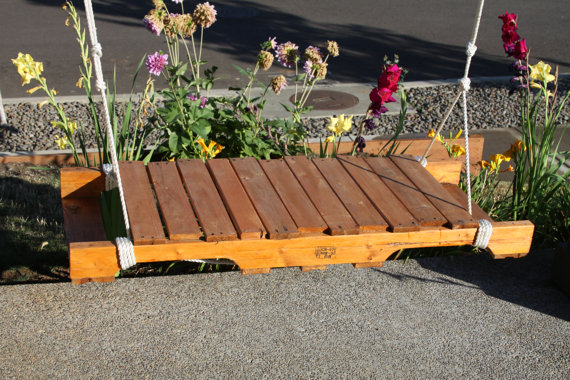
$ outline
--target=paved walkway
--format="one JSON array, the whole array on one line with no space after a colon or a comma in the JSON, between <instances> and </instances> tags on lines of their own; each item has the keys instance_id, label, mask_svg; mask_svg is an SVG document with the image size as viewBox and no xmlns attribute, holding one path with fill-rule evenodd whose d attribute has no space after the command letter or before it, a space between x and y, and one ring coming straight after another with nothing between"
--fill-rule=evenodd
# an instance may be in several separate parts
<instances>
[{"instance_id":1,"label":"paved walkway","mask_svg":"<svg viewBox=\"0 0 570 380\"><path fill-rule=\"evenodd\" d=\"M0 377L19 379L46 378L335 378L467 378L566 379L570 370L570 300L551 283L552 252L533 252L526 259L494 261L484 256L421 259L408 262L387 262L383 268L357 270L348 265L330 266L327 270L304 273L294 268L273 270L270 274L243 276L238 272L145 278L120 279L113 283L76 286L65 283L1 287L0 296Z\"/></svg>"}]
</instances>

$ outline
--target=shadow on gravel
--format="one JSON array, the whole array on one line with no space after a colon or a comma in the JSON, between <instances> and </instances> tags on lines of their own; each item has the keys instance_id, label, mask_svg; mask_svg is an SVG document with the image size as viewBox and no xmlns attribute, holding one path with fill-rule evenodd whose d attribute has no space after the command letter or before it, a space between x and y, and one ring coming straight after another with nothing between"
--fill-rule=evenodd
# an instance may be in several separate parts
<instances>
[{"instance_id":1,"label":"shadow on gravel","mask_svg":"<svg viewBox=\"0 0 570 380\"><path fill-rule=\"evenodd\" d=\"M494 260L486 255L476 255L464 257L434 258L424 258L416 260L420 266L431 271L445 275L435 280L438 283L481 289L487 295L525 307L563 320L570 321L570 300L554 284L552 278L552 266L554 254L554 250L537 250L530 253L525 258L515 259ZM395 275L391 274L391 276L420 281L426 281L435 282L431 279L419 278L415 276Z\"/></svg>"},{"instance_id":2,"label":"shadow on gravel","mask_svg":"<svg viewBox=\"0 0 570 380\"><path fill-rule=\"evenodd\" d=\"M36 282L68 281L68 267L66 246L63 234L63 220L60 202L59 187L55 184L32 183L40 177L58 178L56 169L43 168L35 170L28 167L24 168L27 180L15 177L23 173L15 173L5 166L0 165L0 285Z\"/></svg>"}]
</instances>

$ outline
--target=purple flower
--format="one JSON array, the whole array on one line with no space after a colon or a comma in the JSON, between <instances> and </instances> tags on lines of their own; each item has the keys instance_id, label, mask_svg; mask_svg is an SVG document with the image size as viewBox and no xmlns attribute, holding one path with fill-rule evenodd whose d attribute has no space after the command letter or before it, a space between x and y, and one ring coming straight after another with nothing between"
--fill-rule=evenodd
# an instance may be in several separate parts
<instances>
[{"instance_id":1,"label":"purple flower","mask_svg":"<svg viewBox=\"0 0 570 380\"><path fill-rule=\"evenodd\" d=\"M145 62L146 66L150 73L156 76L160 76L164 68L167 63L168 58L168 54L160 54L158 51L153 54L148 56Z\"/></svg>"},{"instance_id":2,"label":"purple flower","mask_svg":"<svg viewBox=\"0 0 570 380\"><path fill-rule=\"evenodd\" d=\"M271 37L273 38L269 38L268 40L269 46L270 44L270 49L275 49L277 46L276 37Z\"/></svg>"},{"instance_id":3,"label":"purple flower","mask_svg":"<svg viewBox=\"0 0 570 380\"><path fill-rule=\"evenodd\" d=\"M356 146L361 154L362 152L363 154L363 150L366 146L366 145L364 137L360 136L358 136L355 140Z\"/></svg>"},{"instance_id":4,"label":"purple flower","mask_svg":"<svg viewBox=\"0 0 570 380\"><path fill-rule=\"evenodd\" d=\"M154 34L158 36L161 32L163 28L159 25L148 16L143 17L143 24L147 30L151 31Z\"/></svg>"},{"instance_id":5,"label":"purple flower","mask_svg":"<svg viewBox=\"0 0 570 380\"><path fill-rule=\"evenodd\" d=\"M198 99L198 97L194 94L189 94L188 96L189 100L194 101Z\"/></svg>"},{"instance_id":6,"label":"purple flower","mask_svg":"<svg viewBox=\"0 0 570 380\"><path fill-rule=\"evenodd\" d=\"M373 121L373 119L366 119L364 122L366 128L370 131L371 131L376 127Z\"/></svg>"},{"instance_id":7,"label":"purple flower","mask_svg":"<svg viewBox=\"0 0 570 380\"><path fill-rule=\"evenodd\" d=\"M206 104L207 98L205 97L201 97L201 103L200 108L204 108Z\"/></svg>"},{"instance_id":8,"label":"purple flower","mask_svg":"<svg viewBox=\"0 0 570 380\"><path fill-rule=\"evenodd\" d=\"M313 64L312 62L307 60L304 65L303 70L310 78L313 78L314 76Z\"/></svg>"},{"instance_id":9,"label":"purple flower","mask_svg":"<svg viewBox=\"0 0 570 380\"><path fill-rule=\"evenodd\" d=\"M276 57L279 63L284 66L291 69L293 65L298 61L299 55L298 46L292 42L288 41L277 46L276 49Z\"/></svg>"}]
</instances>

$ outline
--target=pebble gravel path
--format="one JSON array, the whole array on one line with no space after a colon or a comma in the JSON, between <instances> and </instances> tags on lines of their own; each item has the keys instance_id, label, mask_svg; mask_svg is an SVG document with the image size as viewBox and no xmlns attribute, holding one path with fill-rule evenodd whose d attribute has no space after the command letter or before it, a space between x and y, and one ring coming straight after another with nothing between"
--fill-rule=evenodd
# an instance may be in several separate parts
<instances>
[{"instance_id":1,"label":"pebble gravel path","mask_svg":"<svg viewBox=\"0 0 570 380\"><path fill-rule=\"evenodd\" d=\"M39 109L36 104L26 103L4 105L9 125L0 127L0 152L38 151L59 149L55 143L56 135L61 135L61 131L51 126L50 122L57 119L57 115L51 106L46 105ZM473 83L468 95L469 121L471 129L492 129L519 126L519 95L509 95L510 85L504 82L492 83L487 82ZM411 88L407 90L408 104L417 111L407 115L403 133L425 134L431 128L435 129L452 101L457 90L457 85L438 85L440 86ZM82 103L63 103L65 112L72 120L76 120L88 130L92 131L90 115L87 105ZM376 128L365 133L367 135L390 135L395 129L398 122L398 115L384 115L376 121ZM328 118L309 118L303 119L311 139L327 135ZM461 108L456 105L442 134L447 135L447 130L457 130L462 128ZM564 95L570 87L570 80L565 78L560 80L559 93ZM570 107L566 107L560 118L560 123L567 124L570 120ZM357 126L362 117L355 116L354 121ZM87 139L93 139L92 132ZM92 140L90 146L95 147Z\"/></svg>"}]
</instances>

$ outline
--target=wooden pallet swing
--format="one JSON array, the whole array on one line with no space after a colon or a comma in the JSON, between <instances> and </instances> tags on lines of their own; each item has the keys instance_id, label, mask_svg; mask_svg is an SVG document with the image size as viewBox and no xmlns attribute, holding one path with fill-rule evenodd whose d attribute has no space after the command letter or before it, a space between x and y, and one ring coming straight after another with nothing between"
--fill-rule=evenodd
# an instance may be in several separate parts
<instances>
[{"instance_id":1,"label":"wooden pallet swing","mask_svg":"<svg viewBox=\"0 0 570 380\"><path fill-rule=\"evenodd\" d=\"M449 163L429 163L429 172L412 157L340 157L336 159L312 159L302 156L258 161L252 158L216 159L205 162L198 159L173 162L151 162L146 168L142 162L121 162L120 166L137 263L197 259L230 259L245 273L265 273L276 267L299 267L304 270L325 269L329 264L350 263L357 267L380 266L393 252L406 248L472 245L477 234L479 218L490 220L494 228L487 248L495 258L523 256L529 251L534 227L529 221L495 222L474 204L472 217L465 209L466 196L457 186L438 182L436 177L446 181L459 179L460 163L451 172ZM89 281L112 281L119 268L116 243L106 241L98 198L105 186L105 175L101 170L86 168L62 168L61 187L66 235L69 242L71 280L74 284Z\"/></svg>"},{"instance_id":2,"label":"wooden pallet swing","mask_svg":"<svg viewBox=\"0 0 570 380\"><path fill-rule=\"evenodd\" d=\"M245 273L266 273L277 267L299 267L303 270L325 269L329 264L352 263L356 267L380 266L394 252L407 248L454 246L474 244L486 246L495 258L524 256L529 251L534 227L529 221L495 222L479 208L457 187L461 164L450 170L448 164L431 163L425 168L413 157L344 157L312 160L303 156L259 161L253 158L216 159L205 162L199 159L149 163L146 168L142 162L120 162L111 148L114 174L117 180L128 236L114 242L106 241L98 197L105 188L106 176L100 169L66 168L61 169L61 190L66 236L69 242L70 276L73 283L92 281L113 281L118 270L134 263L182 260L230 259ZM97 79L96 86L102 95L105 120L110 146L115 146L108 111L100 59L101 48L97 40L91 0L84 0L92 47L93 62ZM467 75L483 4L480 0L479 11L468 48L465 74L460 83L463 96L468 179L470 166L465 96L470 84ZM420 162L427 157L428 147Z\"/></svg>"}]
</instances>

